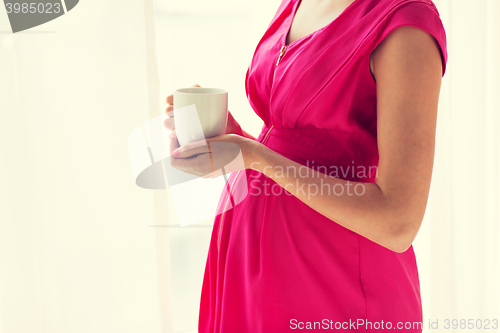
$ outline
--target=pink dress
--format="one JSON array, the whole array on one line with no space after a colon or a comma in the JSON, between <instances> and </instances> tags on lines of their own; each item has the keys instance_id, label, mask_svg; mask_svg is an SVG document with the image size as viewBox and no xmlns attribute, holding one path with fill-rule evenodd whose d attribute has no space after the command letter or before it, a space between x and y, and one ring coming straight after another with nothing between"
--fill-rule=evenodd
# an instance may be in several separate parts
<instances>
[{"instance_id":1,"label":"pink dress","mask_svg":"<svg viewBox=\"0 0 500 333\"><path fill-rule=\"evenodd\" d=\"M199 320L199 333L279 333L305 329L309 331L340 330L347 332L387 332L389 326L407 332L421 332L422 312L417 264L412 246L399 255L343 227L315 211L263 174L252 169L233 173L229 178L233 199L246 195L240 204L224 212L230 200L227 190L221 196L212 234L202 289ZM394 29L404 25L417 27L431 34L436 40L441 52L443 76L447 60L446 35L436 7L431 0L355 0L340 16L325 27L282 48L300 0L283 0L263 37L258 44L246 76L247 97L253 109L265 123L257 140L276 152L296 162L314 169L338 167L340 178L357 182L375 182L375 168L378 164L376 84L369 69L370 52Z\"/></svg>"}]
</instances>

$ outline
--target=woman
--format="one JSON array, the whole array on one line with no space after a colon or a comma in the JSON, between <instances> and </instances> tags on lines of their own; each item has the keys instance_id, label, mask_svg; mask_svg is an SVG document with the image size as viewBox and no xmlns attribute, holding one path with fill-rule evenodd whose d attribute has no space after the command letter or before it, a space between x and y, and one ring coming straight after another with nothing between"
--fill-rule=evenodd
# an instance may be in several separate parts
<instances>
[{"instance_id":1,"label":"woman","mask_svg":"<svg viewBox=\"0 0 500 333\"><path fill-rule=\"evenodd\" d=\"M266 32L258 44L246 77L246 93L252 108L265 121L262 131L256 140L242 129L230 115L227 134L206 140L208 145L190 144L179 149L174 130L171 136L172 167L205 177L212 172L211 162L223 160L225 152L220 143L239 146L244 162L231 168L230 195L226 191L221 197L212 235L202 290L199 323L199 333L220 332L286 332L298 329L340 329L350 332L375 332L393 329L415 332L422 332L422 313L418 273L412 243L422 222L429 191L433 162L438 98L447 60L445 32L435 5L429 0L283 0ZM230 199L242 194L245 200L231 209ZM173 118L168 118L164 125L173 131ZM168 112L172 111L172 96L168 96Z\"/></svg>"}]
</instances>

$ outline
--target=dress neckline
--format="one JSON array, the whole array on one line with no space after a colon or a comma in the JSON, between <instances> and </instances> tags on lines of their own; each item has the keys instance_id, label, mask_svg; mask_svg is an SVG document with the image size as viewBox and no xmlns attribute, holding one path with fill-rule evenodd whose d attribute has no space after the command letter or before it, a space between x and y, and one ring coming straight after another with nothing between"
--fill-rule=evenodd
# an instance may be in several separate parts
<instances>
[{"instance_id":1,"label":"dress neckline","mask_svg":"<svg viewBox=\"0 0 500 333\"><path fill-rule=\"evenodd\" d=\"M286 32L282 41L282 45L284 45L287 49L300 42L311 37L316 34L326 29L337 21L347 12L352 8L355 3L362 1L363 0L355 0L339 14L336 18L326 25L319 29L288 44L287 43L288 36L292 27L295 17L302 0L295 0L292 11L290 22L287 26Z\"/></svg>"}]
</instances>

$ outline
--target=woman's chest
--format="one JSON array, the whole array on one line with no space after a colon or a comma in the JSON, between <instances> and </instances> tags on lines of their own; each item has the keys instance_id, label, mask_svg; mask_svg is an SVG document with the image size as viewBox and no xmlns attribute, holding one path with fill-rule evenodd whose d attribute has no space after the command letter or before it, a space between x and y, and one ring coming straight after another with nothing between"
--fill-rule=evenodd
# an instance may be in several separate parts
<instances>
[{"instance_id":1,"label":"woman's chest","mask_svg":"<svg viewBox=\"0 0 500 333\"><path fill-rule=\"evenodd\" d=\"M286 43L287 45L305 37L323 28L328 25L341 15L344 10L349 7L354 0L323 1L311 0L299 0L298 7L294 15L292 14L292 18L293 20L287 36Z\"/></svg>"}]
</instances>

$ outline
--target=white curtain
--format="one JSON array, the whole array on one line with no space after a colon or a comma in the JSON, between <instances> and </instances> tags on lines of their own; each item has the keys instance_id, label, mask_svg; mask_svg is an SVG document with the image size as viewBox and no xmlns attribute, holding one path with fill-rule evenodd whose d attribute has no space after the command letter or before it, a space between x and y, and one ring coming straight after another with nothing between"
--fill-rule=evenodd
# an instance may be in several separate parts
<instances>
[{"instance_id":1,"label":"white curtain","mask_svg":"<svg viewBox=\"0 0 500 333\"><path fill-rule=\"evenodd\" d=\"M435 162L429 202L422 228L414 244L419 268L424 311L424 328L428 328L429 321L439 321L439 331L463 331L477 332L480 324L490 320L490 331L493 327L492 319L500 320L500 223L500 103L500 2L496 0L435 0L447 33L449 58L447 72L443 80L439 108ZM447 320L465 320L469 325L469 319L473 320L475 328L462 326L455 330L444 330Z\"/></svg>"},{"instance_id":2,"label":"white curtain","mask_svg":"<svg viewBox=\"0 0 500 333\"><path fill-rule=\"evenodd\" d=\"M152 227L165 219L165 191L144 190L135 185L130 164L128 136L133 129L159 113L159 90L154 48L154 13L153 0L102 1L86 0L58 19L24 32L12 35L5 10L0 11L0 333L131 332L172 332L168 275L169 245L164 232Z\"/></svg>"}]
</instances>

